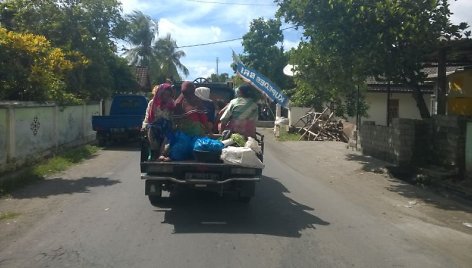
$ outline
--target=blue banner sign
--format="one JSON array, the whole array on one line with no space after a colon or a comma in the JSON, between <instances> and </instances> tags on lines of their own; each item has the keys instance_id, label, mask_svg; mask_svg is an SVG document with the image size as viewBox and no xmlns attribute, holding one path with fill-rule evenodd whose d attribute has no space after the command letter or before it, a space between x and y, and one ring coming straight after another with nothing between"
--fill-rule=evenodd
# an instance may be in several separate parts
<instances>
[{"instance_id":1,"label":"blue banner sign","mask_svg":"<svg viewBox=\"0 0 472 268\"><path fill-rule=\"evenodd\" d=\"M237 64L237 74L247 82L251 83L254 86L266 95L273 101L277 102L279 104L283 107L288 109L289 100L274 83L264 76L251 69L247 67L239 60L235 54L232 54L235 56L235 60Z\"/></svg>"}]
</instances>

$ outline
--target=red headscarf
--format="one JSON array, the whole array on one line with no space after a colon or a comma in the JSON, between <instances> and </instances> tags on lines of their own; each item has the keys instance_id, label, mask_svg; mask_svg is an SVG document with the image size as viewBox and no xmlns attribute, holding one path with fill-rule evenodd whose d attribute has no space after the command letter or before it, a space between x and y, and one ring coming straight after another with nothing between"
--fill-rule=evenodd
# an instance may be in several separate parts
<instances>
[{"instance_id":1,"label":"red headscarf","mask_svg":"<svg viewBox=\"0 0 472 268\"><path fill-rule=\"evenodd\" d=\"M166 92L171 92L172 94L172 86L167 83L163 83L165 84L160 84L157 90L155 95L153 97L153 102L150 114L149 113L148 121L153 123L154 119L154 112L156 108L158 108L162 110L167 110L171 111L174 110L175 106L173 100L169 100L165 102L162 98L162 95Z\"/></svg>"},{"instance_id":2,"label":"red headscarf","mask_svg":"<svg viewBox=\"0 0 472 268\"><path fill-rule=\"evenodd\" d=\"M194 93L195 91L195 86L192 82L188 81L184 81L181 86L181 92L178 98L176 99L175 104L180 106L185 98L188 102L190 102L194 99L193 96L195 96L196 97Z\"/></svg>"},{"instance_id":3,"label":"red headscarf","mask_svg":"<svg viewBox=\"0 0 472 268\"><path fill-rule=\"evenodd\" d=\"M205 124L208 120L204 110L203 101L195 95L195 86L192 82L188 81L184 81L181 86L181 92L180 96L176 99L175 104L176 108L175 113L177 115L182 115L186 114L187 118L193 121L199 121Z\"/></svg>"}]
</instances>

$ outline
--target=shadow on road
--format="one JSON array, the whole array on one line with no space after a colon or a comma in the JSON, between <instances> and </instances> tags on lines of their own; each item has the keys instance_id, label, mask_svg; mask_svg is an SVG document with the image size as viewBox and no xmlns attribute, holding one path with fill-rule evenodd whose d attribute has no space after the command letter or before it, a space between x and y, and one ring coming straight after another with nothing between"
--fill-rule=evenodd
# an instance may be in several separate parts
<instances>
[{"instance_id":1,"label":"shadow on road","mask_svg":"<svg viewBox=\"0 0 472 268\"><path fill-rule=\"evenodd\" d=\"M390 164L387 163L381 160L367 156L357 154L353 154L351 153L346 155L346 160L350 161L354 161L359 163L362 164L362 170L366 172L371 172L378 173L382 172L380 169L390 165Z\"/></svg>"},{"instance_id":2,"label":"shadow on road","mask_svg":"<svg viewBox=\"0 0 472 268\"><path fill-rule=\"evenodd\" d=\"M56 178L48 179L33 184L28 187L18 191L11 194L12 198L18 199L33 198L45 198L49 196L59 195L64 194L85 193L89 192L89 189L93 187L110 186L121 182L117 180L110 180L109 178L93 177L84 177L76 180L68 180L61 178Z\"/></svg>"},{"instance_id":3,"label":"shadow on road","mask_svg":"<svg viewBox=\"0 0 472 268\"><path fill-rule=\"evenodd\" d=\"M418 186L412 185L406 182L390 178L389 180L393 183L385 189L397 193L403 196L413 200L419 200L422 202L432 205L437 208L445 210L449 210L462 211L472 213L471 203L467 200L461 200L459 196L454 196L454 194L451 190L447 190L447 192L442 192L441 196L435 193L442 190L436 188L432 186L426 186L425 188L421 188ZM442 196L448 196L452 198L452 199L447 198Z\"/></svg>"},{"instance_id":4,"label":"shadow on road","mask_svg":"<svg viewBox=\"0 0 472 268\"><path fill-rule=\"evenodd\" d=\"M329 223L311 214L314 209L299 203L285 195L289 191L276 179L264 176L257 185L256 196L249 204L239 203L234 196L219 197L218 195L207 192L199 192L186 189L179 190L160 206L156 211L165 213L164 223L174 225L174 233L234 233L263 234L288 237L301 237L301 231L308 228L315 229L317 225L329 225Z\"/></svg>"},{"instance_id":5,"label":"shadow on road","mask_svg":"<svg viewBox=\"0 0 472 268\"><path fill-rule=\"evenodd\" d=\"M460 200L460 203L443 197L435 193L435 192L439 190L432 186L426 186L423 188L418 185L415 185L416 173L414 169L410 168L397 167L381 160L361 155L353 154L347 154L346 159L350 161L355 161L362 164L362 170L366 172L370 172L382 174L388 172L386 179L391 183L386 189L399 194L407 198L414 200L420 200L425 203L432 205L437 208L445 210L452 210L463 211L471 213L472 209L466 205L459 204L465 200ZM454 193L450 192L445 194L453 197Z\"/></svg>"}]
</instances>

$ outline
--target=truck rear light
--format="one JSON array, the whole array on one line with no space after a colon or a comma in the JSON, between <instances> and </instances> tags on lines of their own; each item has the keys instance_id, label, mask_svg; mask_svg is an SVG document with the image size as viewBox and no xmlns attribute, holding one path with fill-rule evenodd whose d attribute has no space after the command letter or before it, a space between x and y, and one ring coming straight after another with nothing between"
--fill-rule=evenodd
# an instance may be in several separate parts
<instances>
[{"instance_id":1,"label":"truck rear light","mask_svg":"<svg viewBox=\"0 0 472 268\"><path fill-rule=\"evenodd\" d=\"M232 174L243 175L254 175L256 174L256 170L255 169L241 168L232 168L231 171Z\"/></svg>"}]
</instances>

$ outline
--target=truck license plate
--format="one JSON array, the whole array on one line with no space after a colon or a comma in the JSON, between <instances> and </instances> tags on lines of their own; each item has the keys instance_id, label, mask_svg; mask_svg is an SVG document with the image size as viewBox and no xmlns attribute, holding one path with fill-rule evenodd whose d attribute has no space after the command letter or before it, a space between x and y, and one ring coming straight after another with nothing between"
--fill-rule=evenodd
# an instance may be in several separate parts
<instances>
[{"instance_id":1,"label":"truck license plate","mask_svg":"<svg viewBox=\"0 0 472 268\"><path fill-rule=\"evenodd\" d=\"M219 176L217 175L219 174L211 173L192 173L190 172L185 174L185 179L188 180L217 180Z\"/></svg>"}]
</instances>

